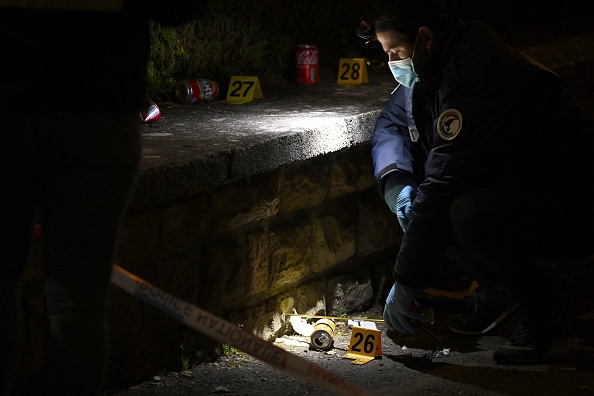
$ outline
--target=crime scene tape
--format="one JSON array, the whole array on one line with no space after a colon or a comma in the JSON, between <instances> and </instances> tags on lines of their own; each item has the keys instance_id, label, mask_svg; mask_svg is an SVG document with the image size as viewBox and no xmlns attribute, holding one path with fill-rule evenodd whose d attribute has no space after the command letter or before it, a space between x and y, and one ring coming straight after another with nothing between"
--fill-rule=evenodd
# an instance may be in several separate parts
<instances>
[{"instance_id":1,"label":"crime scene tape","mask_svg":"<svg viewBox=\"0 0 594 396\"><path fill-rule=\"evenodd\" d=\"M372 393L316 364L289 352L241 328L187 302L165 292L117 265L114 264L111 277L111 282L128 293L144 301L172 317L210 337L219 342L230 345L294 377L339 395L371 395Z\"/></svg>"},{"instance_id":2,"label":"crime scene tape","mask_svg":"<svg viewBox=\"0 0 594 396\"><path fill-rule=\"evenodd\" d=\"M317 318L322 319L329 319L339 321L357 321L376 322L380 323L385 321L382 319L360 318L358 317L339 317L333 316L313 315L293 313L285 313L284 316L295 316L299 317L317 319Z\"/></svg>"}]
</instances>

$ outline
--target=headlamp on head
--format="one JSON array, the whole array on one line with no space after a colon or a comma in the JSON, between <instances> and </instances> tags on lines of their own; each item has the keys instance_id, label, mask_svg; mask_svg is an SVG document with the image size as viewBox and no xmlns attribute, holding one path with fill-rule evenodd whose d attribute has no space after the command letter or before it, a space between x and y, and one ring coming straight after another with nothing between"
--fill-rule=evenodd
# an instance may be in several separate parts
<instances>
[{"instance_id":1,"label":"headlamp on head","mask_svg":"<svg viewBox=\"0 0 594 396\"><path fill-rule=\"evenodd\" d=\"M387 31L396 31L405 35L411 42L415 40L419 26L427 26L436 31L439 30L443 20L447 15L447 10L444 0L376 0L375 4L371 7L367 17L368 21L362 22L357 33L358 36L366 40L366 44L376 41L375 35L380 32Z\"/></svg>"},{"instance_id":2,"label":"headlamp on head","mask_svg":"<svg viewBox=\"0 0 594 396\"><path fill-rule=\"evenodd\" d=\"M363 20L360 24L360 25L356 33L359 38L366 40L365 44L369 44L370 42L375 40L375 30L373 24Z\"/></svg>"}]
</instances>

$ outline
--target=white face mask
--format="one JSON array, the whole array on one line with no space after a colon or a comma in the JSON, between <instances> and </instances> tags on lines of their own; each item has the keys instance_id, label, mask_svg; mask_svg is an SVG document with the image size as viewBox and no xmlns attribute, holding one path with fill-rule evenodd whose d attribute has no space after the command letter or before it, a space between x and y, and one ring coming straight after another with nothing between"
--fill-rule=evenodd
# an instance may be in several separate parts
<instances>
[{"instance_id":1,"label":"white face mask","mask_svg":"<svg viewBox=\"0 0 594 396\"><path fill-rule=\"evenodd\" d=\"M415 39L415 43L413 48L413 52L411 57L400 60L388 62L388 65L396 81L401 84L409 88L412 88L414 84L420 80L414 69L414 65L412 59L414 55L416 49L417 39Z\"/></svg>"}]
</instances>

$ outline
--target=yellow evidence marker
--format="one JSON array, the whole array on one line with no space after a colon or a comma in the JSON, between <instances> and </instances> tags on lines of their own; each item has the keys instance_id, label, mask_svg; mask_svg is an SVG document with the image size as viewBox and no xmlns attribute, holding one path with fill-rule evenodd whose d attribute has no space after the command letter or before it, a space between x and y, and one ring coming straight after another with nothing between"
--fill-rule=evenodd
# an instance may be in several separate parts
<instances>
[{"instance_id":1,"label":"yellow evidence marker","mask_svg":"<svg viewBox=\"0 0 594 396\"><path fill-rule=\"evenodd\" d=\"M368 83L368 76L366 68L366 62L364 58L341 58L339 61L337 84L340 85L359 85L363 83Z\"/></svg>"},{"instance_id":2,"label":"yellow evidence marker","mask_svg":"<svg viewBox=\"0 0 594 396\"><path fill-rule=\"evenodd\" d=\"M258 77L254 76L232 76L229 85L226 101L233 104L242 104L250 102L254 99L259 99L264 98Z\"/></svg>"},{"instance_id":3,"label":"yellow evidence marker","mask_svg":"<svg viewBox=\"0 0 594 396\"><path fill-rule=\"evenodd\" d=\"M381 335L381 330L371 329L357 326L353 326L349 348L349 352L343 356L343 358L354 359L351 363L361 365L382 356Z\"/></svg>"}]
</instances>

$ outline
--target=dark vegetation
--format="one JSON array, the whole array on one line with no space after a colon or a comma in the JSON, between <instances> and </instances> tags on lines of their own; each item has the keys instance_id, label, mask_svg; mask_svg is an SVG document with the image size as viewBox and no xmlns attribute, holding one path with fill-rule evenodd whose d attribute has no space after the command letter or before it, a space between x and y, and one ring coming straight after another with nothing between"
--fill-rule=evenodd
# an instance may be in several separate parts
<instances>
[{"instance_id":1,"label":"dark vegetation","mask_svg":"<svg viewBox=\"0 0 594 396\"><path fill-rule=\"evenodd\" d=\"M384 60L380 49L372 52L356 37L355 32L371 1L367 0L218 0L211 2L207 13L197 20L176 28L166 28L154 23L151 28L153 42L148 67L148 96L153 99L171 97L172 90L179 80L186 78L207 78L217 81L221 89L221 96L225 94L229 79L234 75L255 75L261 78L279 74L289 81L294 79L294 53L298 44L316 44L320 51L320 67L332 69L341 57L362 57ZM567 0L550 3L536 0L447 0L449 7L461 16L487 22L511 45L521 47L565 37L593 29L593 2L589 0Z\"/></svg>"},{"instance_id":2,"label":"dark vegetation","mask_svg":"<svg viewBox=\"0 0 594 396\"><path fill-rule=\"evenodd\" d=\"M198 20L177 28L165 28L157 24L152 25L153 44L148 65L149 93L150 97L167 95L178 80L185 78L207 78L215 80L224 89L232 75L255 75L261 77L278 74L291 78L294 53L298 44L316 44L320 51L320 66L336 64L341 56L349 56L358 54L355 33L366 2L359 0L271 0L218 0L210 3L208 13Z\"/></svg>"}]
</instances>

